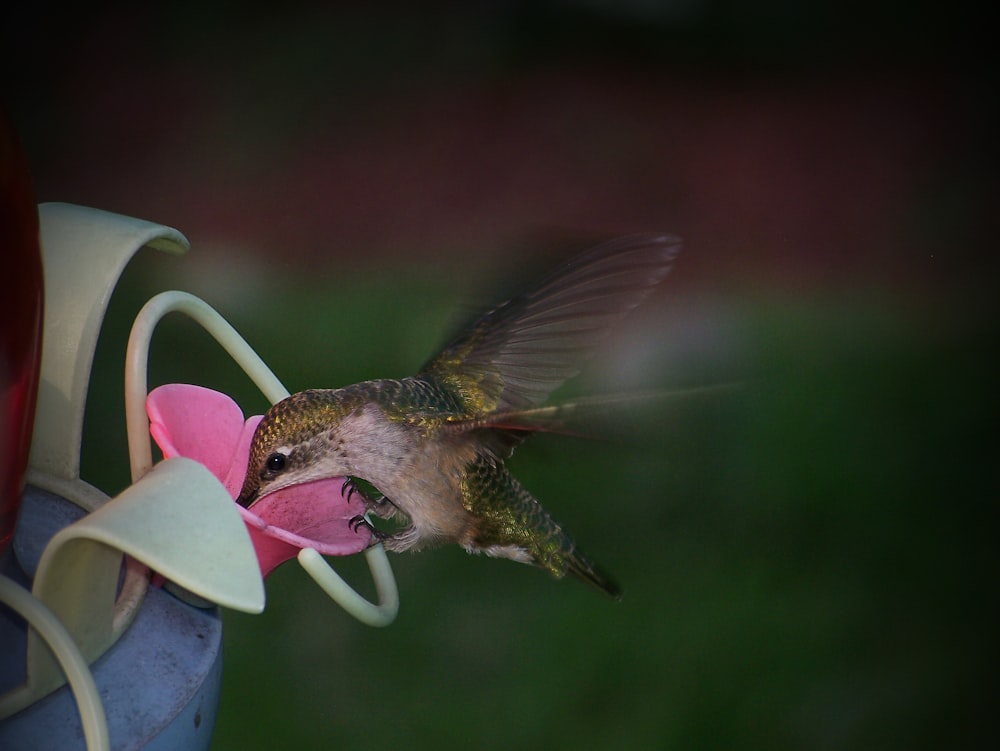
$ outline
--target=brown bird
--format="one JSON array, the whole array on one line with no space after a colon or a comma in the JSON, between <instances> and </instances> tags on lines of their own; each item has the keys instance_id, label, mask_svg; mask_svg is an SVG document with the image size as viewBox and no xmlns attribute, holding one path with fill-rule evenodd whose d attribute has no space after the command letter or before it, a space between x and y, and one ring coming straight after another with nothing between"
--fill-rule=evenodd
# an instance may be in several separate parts
<instances>
[{"instance_id":1,"label":"brown bird","mask_svg":"<svg viewBox=\"0 0 1000 751\"><path fill-rule=\"evenodd\" d=\"M410 378L371 380L341 388L306 390L279 402L266 413L253 436L247 474L238 502L247 506L281 487L343 475L349 497L357 492L369 511L382 518L401 518L402 528L390 534L372 529L388 550L398 552L456 542L469 551L538 565L560 578L568 572L619 598L622 591L588 559L534 497L509 472L503 463L530 432L549 429L578 405L543 406L551 391L579 372L581 364L610 329L642 301L667 274L681 245L677 237L648 234L618 238L594 247L543 278L533 288L485 313ZM360 514L352 523L372 525Z\"/></svg>"}]
</instances>

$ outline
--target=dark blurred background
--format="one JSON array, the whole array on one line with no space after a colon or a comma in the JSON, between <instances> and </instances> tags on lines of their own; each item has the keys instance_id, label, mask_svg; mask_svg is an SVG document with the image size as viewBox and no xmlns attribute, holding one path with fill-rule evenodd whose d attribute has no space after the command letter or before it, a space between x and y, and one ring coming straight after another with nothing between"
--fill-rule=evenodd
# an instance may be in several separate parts
<instances>
[{"instance_id":1,"label":"dark blurred background","mask_svg":"<svg viewBox=\"0 0 1000 751\"><path fill-rule=\"evenodd\" d=\"M675 400L650 414L618 420L605 441L542 437L525 445L512 462L517 474L627 590L622 604L526 567L446 549L392 558L403 598L398 622L381 631L359 625L324 598L294 563L269 578L264 615L225 614L225 676L215 748L336 747L878 749L979 748L996 743L998 479L995 432L997 125L988 28L972 4L570 0L417 6L286 2L271 9L235 3L32 5L9 11L2 27L3 99L29 153L38 201L69 201L163 223L184 231L194 248L181 260L144 252L130 265L112 303L91 385L83 476L113 494L127 483L121 376L125 337L138 306L159 288L178 287L201 295L239 328L292 390L413 373L466 311L493 302L528 276L597 238L649 229L680 234L686 248L666 284L569 391L697 386L740 381L741 389ZM169 320L156 335L151 372L155 382L191 381L228 391L252 414L267 405L206 335L182 320ZM369 593L363 559L334 562Z\"/></svg>"}]
</instances>

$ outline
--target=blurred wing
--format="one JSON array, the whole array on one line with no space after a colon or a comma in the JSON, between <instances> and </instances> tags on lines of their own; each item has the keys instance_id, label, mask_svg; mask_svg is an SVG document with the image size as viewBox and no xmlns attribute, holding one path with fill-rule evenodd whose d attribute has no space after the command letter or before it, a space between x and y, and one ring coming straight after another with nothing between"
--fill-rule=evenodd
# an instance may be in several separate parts
<instances>
[{"instance_id":1,"label":"blurred wing","mask_svg":"<svg viewBox=\"0 0 1000 751\"><path fill-rule=\"evenodd\" d=\"M623 430L632 432L640 423L650 420L661 423L664 409L672 402L677 403L693 398L715 396L735 390L741 386L738 381L684 389L648 391L600 395L578 398L572 401L517 410L496 411L482 416L462 418L458 416L449 419L441 429L455 434L476 433L483 450L500 459L506 458L521 441L536 432L549 432L591 438L606 437L610 434L621 435Z\"/></svg>"},{"instance_id":2,"label":"blurred wing","mask_svg":"<svg viewBox=\"0 0 1000 751\"><path fill-rule=\"evenodd\" d=\"M678 396L683 392L634 392L583 397L568 402L516 410L500 410L478 417L448 420L445 429L456 433L487 430L511 433L515 439L521 434L535 432L548 432L580 436L596 435L595 427L620 417L624 410L650 406L668 396Z\"/></svg>"},{"instance_id":3,"label":"blurred wing","mask_svg":"<svg viewBox=\"0 0 1000 751\"><path fill-rule=\"evenodd\" d=\"M609 329L644 300L669 271L681 241L670 235L644 234L616 239L596 246L548 275L529 291L511 299L481 317L422 368L418 378L431 378L454 394L469 417L480 417L491 413L521 410L541 404L554 389L579 372L580 366Z\"/></svg>"}]
</instances>

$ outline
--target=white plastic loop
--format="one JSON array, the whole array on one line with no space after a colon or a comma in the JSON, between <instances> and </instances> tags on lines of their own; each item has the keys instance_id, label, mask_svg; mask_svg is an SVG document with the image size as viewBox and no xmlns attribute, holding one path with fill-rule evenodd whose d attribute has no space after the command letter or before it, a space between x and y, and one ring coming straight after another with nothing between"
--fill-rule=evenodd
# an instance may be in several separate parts
<instances>
[{"instance_id":1,"label":"white plastic loop","mask_svg":"<svg viewBox=\"0 0 1000 751\"><path fill-rule=\"evenodd\" d=\"M314 548L303 548L298 555L299 563L324 591L352 616L369 626L382 627L392 624L398 613L399 603L397 586L385 553L381 545L377 545L365 551L376 588L379 604L375 606L356 592L327 564L325 560Z\"/></svg>"},{"instance_id":2,"label":"white plastic loop","mask_svg":"<svg viewBox=\"0 0 1000 751\"><path fill-rule=\"evenodd\" d=\"M22 616L45 643L65 675L76 700L85 740L90 751L104 751L110 747L110 741L106 715L92 674L85 659L77 647L71 635L56 616L47 608L43 602L5 576L0 576L0 601ZM0 696L0 718L7 717L28 704L35 696L29 683L19 689Z\"/></svg>"}]
</instances>

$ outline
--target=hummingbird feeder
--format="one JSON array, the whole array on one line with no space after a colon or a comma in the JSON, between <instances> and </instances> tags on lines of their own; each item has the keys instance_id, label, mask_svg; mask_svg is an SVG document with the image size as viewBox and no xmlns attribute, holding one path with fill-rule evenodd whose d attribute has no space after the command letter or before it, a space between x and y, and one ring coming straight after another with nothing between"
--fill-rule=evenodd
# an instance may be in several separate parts
<instances>
[{"instance_id":1,"label":"hummingbird feeder","mask_svg":"<svg viewBox=\"0 0 1000 751\"><path fill-rule=\"evenodd\" d=\"M0 444L4 514L21 504L11 539L0 538L0 644L0 747L204 749L210 744L221 681L221 606L257 614L265 607L264 579L281 563L295 557L325 593L362 622L376 627L390 624L399 610L396 585L382 545L372 545L367 526L354 524L341 477L276 492L249 511L234 502L245 470L250 438L260 416L247 419L229 396L192 384L166 384L147 393L147 359L154 329L172 311L189 316L211 334L273 404L289 393L234 328L203 301L185 292L164 292L149 300L135 319L126 349L124 396L132 484L112 499L79 476L84 409L95 348L109 299L125 265L141 247L182 255L189 247L186 237L169 227L81 206L54 203L38 206L45 297L40 367L29 346L23 358L39 389L31 431L32 383L15 392L4 383L4 410L13 405L25 413L28 427L17 445ZM328 564L324 557L362 552L367 556L379 603L361 598ZM26 480L7 482L9 469L17 476L17 456L27 456ZM165 459L153 465L150 436L157 442Z\"/></svg>"}]
</instances>

